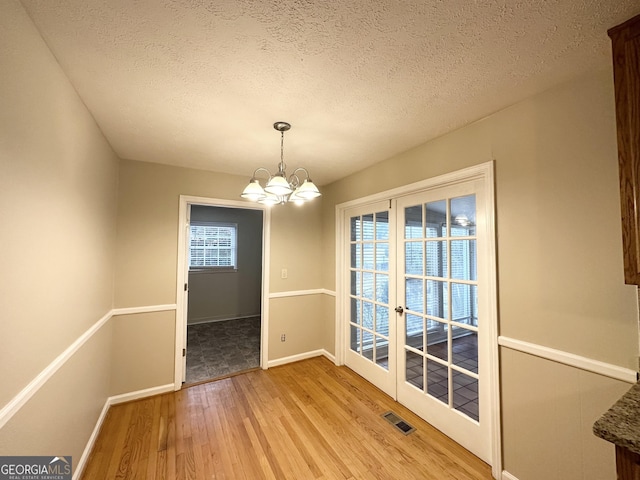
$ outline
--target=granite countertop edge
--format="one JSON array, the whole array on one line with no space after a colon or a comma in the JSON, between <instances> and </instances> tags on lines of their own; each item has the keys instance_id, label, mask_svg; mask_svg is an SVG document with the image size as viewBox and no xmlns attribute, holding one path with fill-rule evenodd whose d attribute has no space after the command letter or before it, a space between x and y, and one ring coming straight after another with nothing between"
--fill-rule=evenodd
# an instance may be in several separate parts
<instances>
[{"instance_id":1,"label":"granite countertop edge","mask_svg":"<svg viewBox=\"0 0 640 480\"><path fill-rule=\"evenodd\" d=\"M605 413L593 424L593 434L618 446L626 448L635 453L640 454L640 383L637 383L626 393Z\"/></svg>"}]
</instances>

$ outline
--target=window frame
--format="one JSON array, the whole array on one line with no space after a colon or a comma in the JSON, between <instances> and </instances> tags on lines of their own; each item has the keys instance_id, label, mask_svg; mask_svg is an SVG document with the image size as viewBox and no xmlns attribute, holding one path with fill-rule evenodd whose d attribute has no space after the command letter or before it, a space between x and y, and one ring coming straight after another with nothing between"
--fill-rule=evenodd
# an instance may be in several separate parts
<instances>
[{"instance_id":1,"label":"window frame","mask_svg":"<svg viewBox=\"0 0 640 480\"><path fill-rule=\"evenodd\" d=\"M189 273L232 273L238 271L238 224L229 222L203 221L192 221L189 226L188 247L188 269ZM232 235L231 246L229 247L231 260L231 265L192 265L192 250L194 247L191 243L193 236L193 227L209 227L228 228L232 229ZM195 248L207 251L206 244L201 247L195 246ZM217 247L218 252L223 248ZM204 257L206 260L206 253ZM212 247L210 250L214 250Z\"/></svg>"}]
</instances>

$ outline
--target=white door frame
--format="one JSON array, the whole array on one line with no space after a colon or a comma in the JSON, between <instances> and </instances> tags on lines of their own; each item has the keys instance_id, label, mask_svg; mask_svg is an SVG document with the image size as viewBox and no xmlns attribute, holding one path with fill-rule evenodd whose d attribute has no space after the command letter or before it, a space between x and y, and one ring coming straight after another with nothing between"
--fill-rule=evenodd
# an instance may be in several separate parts
<instances>
[{"instance_id":1,"label":"white door frame","mask_svg":"<svg viewBox=\"0 0 640 480\"><path fill-rule=\"evenodd\" d=\"M490 161L481 164L368 196L336 205L335 225L336 235L336 260L335 361L336 365L344 365L345 349L347 342L345 324L349 318L344 311L346 300L345 290L349 284L348 273L349 260L346 255L343 243L345 238L345 212L350 208L380 201L392 199L436 188L440 188L471 180L482 180L486 194L486 230L484 234L488 241L487 263L495 267L490 269L487 285L488 313L485 328L491 340L490 350L491 372L488 380L490 385L491 441L492 476L499 479L502 471L501 439L500 390L499 367L498 332L497 280L495 217L494 162Z\"/></svg>"},{"instance_id":2,"label":"white door frame","mask_svg":"<svg viewBox=\"0 0 640 480\"><path fill-rule=\"evenodd\" d=\"M188 211L191 205L200 205L216 207L259 210L263 211L262 254L261 329L260 354L260 366L264 369L268 368L269 285L270 251L270 210L268 206L240 201L181 195L179 204L176 301L175 339L174 386L176 391L181 389L185 373L183 355L183 348L186 348L187 302L188 295L183 286L188 283L187 260L187 241Z\"/></svg>"}]
</instances>

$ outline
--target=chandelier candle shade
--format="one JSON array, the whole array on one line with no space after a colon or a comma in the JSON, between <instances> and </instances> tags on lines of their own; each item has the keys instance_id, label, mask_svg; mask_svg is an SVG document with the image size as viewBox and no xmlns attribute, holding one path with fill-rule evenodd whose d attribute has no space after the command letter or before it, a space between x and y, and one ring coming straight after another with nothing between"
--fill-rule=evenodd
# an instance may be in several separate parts
<instances>
[{"instance_id":1,"label":"chandelier candle shade","mask_svg":"<svg viewBox=\"0 0 640 480\"><path fill-rule=\"evenodd\" d=\"M277 172L273 175L265 168L260 167L255 170L249 183L241 194L242 198L268 205L281 204L292 202L299 205L321 195L318 189L311 179L307 170L301 167L295 169L291 175L287 176L283 153L284 139L284 133L290 129L291 125L286 122L275 122L273 128L281 133L281 154ZM264 188L257 177L261 173L265 173L266 181Z\"/></svg>"}]
</instances>

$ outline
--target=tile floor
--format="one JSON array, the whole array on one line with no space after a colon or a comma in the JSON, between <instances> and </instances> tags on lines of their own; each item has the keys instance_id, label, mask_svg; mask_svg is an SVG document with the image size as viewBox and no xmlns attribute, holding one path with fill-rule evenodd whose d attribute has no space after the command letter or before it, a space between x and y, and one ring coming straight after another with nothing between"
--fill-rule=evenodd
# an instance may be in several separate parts
<instances>
[{"instance_id":1,"label":"tile floor","mask_svg":"<svg viewBox=\"0 0 640 480\"><path fill-rule=\"evenodd\" d=\"M475 420L479 420L478 403L478 380L470 376L452 369L453 399L453 408L464 413ZM457 338L452 341L452 349L453 363L472 372L477 373L478 369L477 346L477 334ZM433 360L426 358L427 368L427 393L445 403L449 403L448 374L449 368ZM423 356L407 351L406 367L407 371L407 381L420 389L424 389L423 370L424 372ZM447 360L447 342L427 346L428 353L440 359Z\"/></svg>"},{"instance_id":2,"label":"tile floor","mask_svg":"<svg viewBox=\"0 0 640 480\"><path fill-rule=\"evenodd\" d=\"M187 325L187 370L185 383L190 384L212 379L260 366L260 339L261 317L252 317L251 318Z\"/></svg>"}]
</instances>

